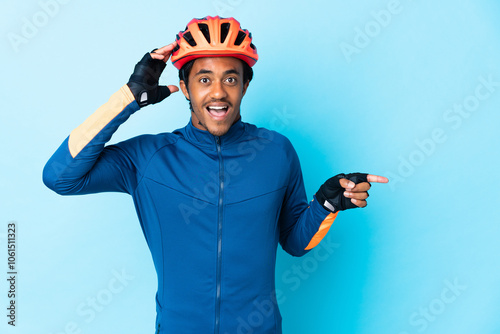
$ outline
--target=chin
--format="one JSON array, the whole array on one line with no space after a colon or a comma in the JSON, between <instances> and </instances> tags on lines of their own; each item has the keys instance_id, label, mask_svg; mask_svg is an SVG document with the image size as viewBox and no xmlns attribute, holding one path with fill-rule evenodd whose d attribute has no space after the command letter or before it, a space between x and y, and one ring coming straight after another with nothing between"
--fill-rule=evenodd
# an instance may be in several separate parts
<instances>
[{"instance_id":1,"label":"chin","mask_svg":"<svg viewBox=\"0 0 500 334\"><path fill-rule=\"evenodd\" d=\"M216 129L208 129L209 133L215 136L219 136L219 137L224 135L228 132L229 128L218 128Z\"/></svg>"}]
</instances>

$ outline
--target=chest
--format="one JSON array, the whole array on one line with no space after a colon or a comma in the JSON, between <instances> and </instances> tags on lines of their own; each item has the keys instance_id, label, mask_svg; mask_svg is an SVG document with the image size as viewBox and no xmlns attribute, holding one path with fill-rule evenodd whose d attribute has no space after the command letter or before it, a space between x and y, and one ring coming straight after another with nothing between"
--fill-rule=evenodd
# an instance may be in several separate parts
<instances>
[{"instance_id":1,"label":"chest","mask_svg":"<svg viewBox=\"0 0 500 334\"><path fill-rule=\"evenodd\" d=\"M251 141L217 149L206 149L185 145L181 145L163 150L155 155L148 165L144 175L144 178L191 197L216 205L222 199L226 205L253 199L265 195L270 194L286 187L288 182L289 166L282 151L274 145L266 144L265 142Z\"/></svg>"}]
</instances>

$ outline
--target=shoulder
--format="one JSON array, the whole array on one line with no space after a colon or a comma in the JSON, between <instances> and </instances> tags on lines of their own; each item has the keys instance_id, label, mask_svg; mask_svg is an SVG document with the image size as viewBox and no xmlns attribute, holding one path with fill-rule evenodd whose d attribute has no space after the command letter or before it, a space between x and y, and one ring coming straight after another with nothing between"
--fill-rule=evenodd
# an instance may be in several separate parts
<instances>
[{"instance_id":1,"label":"shoulder","mask_svg":"<svg viewBox=\"0 0 500 334\"><path fill-rule=\"evenodd\" d=\"M161 147L167 145L175 144L179 137L172 133L160 133L158 134L145 134L134 137L122 142L122 144L128 145L151 146L156 148Z\"/></svg>"},{"instance_id":2,"label":"shoulder","mask_svg":"<svg viewBox=\"0 0 500 334\"><path fill-rule=\"evenodd\" d=\"M145 159L152 157L155 153L164 148L175 144L179 137L172 133L162 133L158 134L148 134L140 135L107 147L108 150L117 150L122 152L133 158L138 157Z\"/></svg>"},{"instance_id":3,"label":"shoulder","mask_svg":"<svg viewBox=\"0 0 500 334\"><path fill-rule=\"evenodd\" d=\"M245 129L248 139L255 139L260 141L263 143L268 143L276 146L281 148L285 150L293 150L293 146L290 141L287 137L273 130L270 130L266 128L261 127L257 127L256 125L248 123L244 123L245 125Z\"/></svg>"},{"instance_id":4,"label":"shoulder","mask_svg":"<svg viewBox=\"0 0 500 334\"><path fill-rule=\"evenodd\" d=\"M266 153L265 156L269 159L271 159L276 162L279 161L290 167L298 165L298 156L290 140L286 136L275 131L253 125L254 124L245 123L246 137L244 141L240 145L240 150L245 149L257 153Z\"/></svg>"}]
</instances>

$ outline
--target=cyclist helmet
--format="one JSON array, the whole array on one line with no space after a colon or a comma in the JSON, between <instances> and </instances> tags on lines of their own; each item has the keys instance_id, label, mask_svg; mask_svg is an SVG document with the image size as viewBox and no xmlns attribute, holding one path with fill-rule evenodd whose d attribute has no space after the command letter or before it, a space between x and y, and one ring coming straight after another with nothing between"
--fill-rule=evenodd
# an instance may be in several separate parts
<instances>
[{"instance_id":1,"label":"cyclist helmet","mask_svg":"<svg viewBox=\"0 0 500 334\"><path fill-rule=\"evenodd\" d=\"M171 58L173 64L177 69L181 69L183 65L191 60L202 57L214 57L227 56L239 58L244 61L251 67L257 62L258 58L256 47L252 43L252 35L247 29L241 29L239 22L233 18L222 18L218 16L213 17L208 16L200 19L192 19L187 25L185 30L176 35L177 46L173 50Z\"/></svg>"}]
</instances>

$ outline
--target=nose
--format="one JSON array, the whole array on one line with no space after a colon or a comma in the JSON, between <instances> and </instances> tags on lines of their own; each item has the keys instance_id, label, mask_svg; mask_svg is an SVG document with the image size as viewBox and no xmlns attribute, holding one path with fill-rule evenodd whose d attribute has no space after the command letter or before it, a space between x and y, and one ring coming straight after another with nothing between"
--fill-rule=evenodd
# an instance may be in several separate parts
<instances>
[{"instance_id":1,"label":"nose","mask_svg":"<svg viewBox=\"0 0 500 334\"><path fill-rule=\"evenodd\" d=\"M210 96L212 99L219 100L226 97L227 96L227 92L226 92L222 82L218 80L212 83L210 92Z\"/></svg>"}]
</instances>

